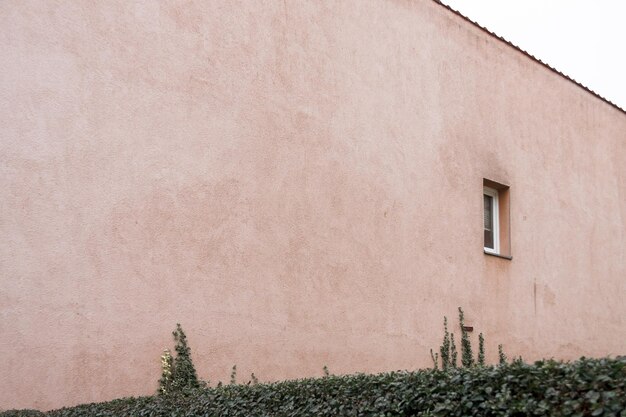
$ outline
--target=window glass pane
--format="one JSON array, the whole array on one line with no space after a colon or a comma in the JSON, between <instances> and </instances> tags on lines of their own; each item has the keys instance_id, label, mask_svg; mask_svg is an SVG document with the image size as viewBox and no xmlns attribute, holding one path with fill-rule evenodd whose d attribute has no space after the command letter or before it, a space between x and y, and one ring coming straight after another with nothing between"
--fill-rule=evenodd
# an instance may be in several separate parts
<instances>
[{"instance_id":1,"label":"window glass pane","mask_svg":"<svg viewBox=\"0 0 626 417\"><path fill-rule=\"evenodd\" d=\"M484 196L484 227L487 231L492 229L491 224L492 226L492 204L493 200L491 196L485 195Z\"/></svg>"},{"instance_id":2,"label":"window glass pane","mask_svg":"<svg viewBox=\"0 0 626 417\"><path fill-rule=\"evenodd\" d=\"M490 248L494 249L493 222L493 197L484 194L484 247Z\"/></svg>"}]
</instances>

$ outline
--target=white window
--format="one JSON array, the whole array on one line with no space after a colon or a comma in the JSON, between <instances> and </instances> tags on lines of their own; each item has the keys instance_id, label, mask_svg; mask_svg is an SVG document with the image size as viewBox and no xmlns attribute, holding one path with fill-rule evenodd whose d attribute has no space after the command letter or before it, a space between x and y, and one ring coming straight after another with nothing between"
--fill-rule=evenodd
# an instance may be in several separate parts
<instances>
[{"instance_id":1,"label":"white window","mask_svg":"<svg viewBox=\"0 0 626 417\"><path fill-rule=\"evenodd\" d=\"M483 188L484 200L484 251L495 254L499 254L500 250L499 239L499 212L498 191L492 188L486 187Z\"/></svg>"}]
</instances>

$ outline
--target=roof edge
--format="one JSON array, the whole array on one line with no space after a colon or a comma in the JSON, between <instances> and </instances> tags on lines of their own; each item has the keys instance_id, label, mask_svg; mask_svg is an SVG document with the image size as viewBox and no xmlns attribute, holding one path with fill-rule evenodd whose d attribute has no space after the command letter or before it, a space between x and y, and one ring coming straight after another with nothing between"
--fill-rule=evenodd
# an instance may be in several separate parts
<instances>
[{"instance_id":1,"label":"roof edge","mask_svg":"<svg viewBox=\"0 0 626 417\"><path fill-rule=\"evenodd\" d=\"M553 72L557 74L581 88L626 115L626 110L621 107L593 90L560 71L509 41L477 23L453 8L439 0L431 0L435 3L444 8L468 22L482 31L502 42Z\"/></svg>"}]
</instances>

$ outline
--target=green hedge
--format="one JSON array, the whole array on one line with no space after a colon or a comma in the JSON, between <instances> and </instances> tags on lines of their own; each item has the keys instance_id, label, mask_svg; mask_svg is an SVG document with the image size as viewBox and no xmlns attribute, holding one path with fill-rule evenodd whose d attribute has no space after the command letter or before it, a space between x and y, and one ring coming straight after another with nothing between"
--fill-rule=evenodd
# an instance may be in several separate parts
<instances>
[{"instance_id":1,"label":"green hedge","mask_svg":"<svg viewBox=\"0 0 626 417\"><path fill-rule=\"evenodd\" d=\"M51 411L44 415L56 417L111 416L216 416L224 417L283 416L511 416L626 416L626 356L613 359L582 359L572 362L541 361L531 365L518 362L509 365L453 369L448 371L423 370L412 372L394 372L375 375L362 375L335 376L255 385L234 385L198 390L185 395L130 398ZM13 411L0 414L4 417L21 415Z\"/></svg>"}]
</instances>

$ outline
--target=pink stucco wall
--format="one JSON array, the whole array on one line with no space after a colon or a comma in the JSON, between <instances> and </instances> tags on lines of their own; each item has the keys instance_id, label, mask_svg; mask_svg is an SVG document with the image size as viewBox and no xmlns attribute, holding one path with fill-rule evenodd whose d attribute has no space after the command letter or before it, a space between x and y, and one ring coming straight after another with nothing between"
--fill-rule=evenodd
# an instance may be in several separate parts
<instances>
[{"instance_id":1,"label":"pink stucco wall","mask_svg":"<svg viewBox=\"0 0 626 417\"><path fill-rule=\"evenodd\" d=\"M172 345L171 330L180 321L189 338L200 377L225 381L234 363L242 380L253 371L262 381L320 375L325 364L333 373L370 372L430 366L429 349L440 345L443 315L454 318L457 306L465 307L467 322L486 335L489 360L495 360L498 342L510 356L571 358L626 353L626 114L431 1L111 1L80 2L7 0L0 3L0 408L31 407L43 409L156 391L161 350ZM482 178L510 185L512 261L484 255L482 245Z\"/></svg>"}]
</instances>

